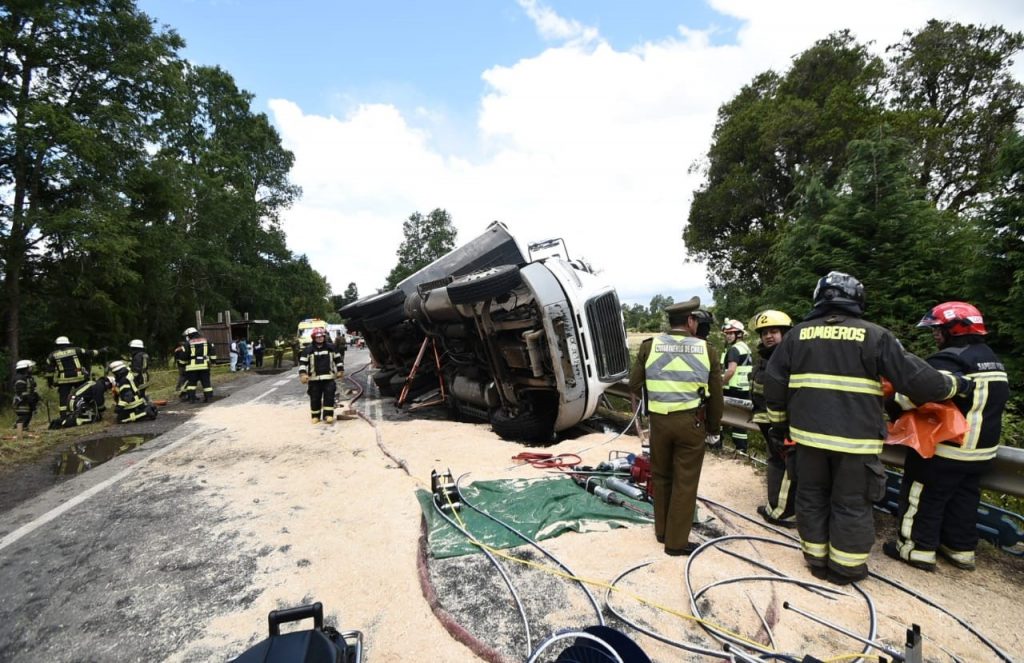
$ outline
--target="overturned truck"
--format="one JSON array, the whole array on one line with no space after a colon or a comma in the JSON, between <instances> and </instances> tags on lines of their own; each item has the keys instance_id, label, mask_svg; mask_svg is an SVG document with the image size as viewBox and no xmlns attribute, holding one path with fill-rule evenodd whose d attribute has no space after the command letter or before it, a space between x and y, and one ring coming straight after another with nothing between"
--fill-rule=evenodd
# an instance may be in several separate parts
<instances>
[{"instance_id":1,"label":"overturned truck","mask_svg":"<svg viewBox=\"0 0 1024 663\"><path fill-rule=\"evenodd\" d=\"M415 395L434 390L454 418L471 417L489 421L497 434L506 439L539 442L551 441L555 433L572 427L593 414L606 388L628 374L629 356L617 292L580 260L570 260L561 239L530 245L527 255L502 223L493 222L484 233L408 277L394 290L364 298L339 309L350 331L362 332L379 371L372 378L384 396Z\"/></svg>"}]
</instances>

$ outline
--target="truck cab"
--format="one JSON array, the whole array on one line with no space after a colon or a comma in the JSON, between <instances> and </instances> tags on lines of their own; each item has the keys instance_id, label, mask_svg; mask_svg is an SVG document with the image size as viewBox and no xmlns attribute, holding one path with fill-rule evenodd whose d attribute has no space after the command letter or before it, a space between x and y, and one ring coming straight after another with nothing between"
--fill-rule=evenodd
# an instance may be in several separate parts
<instances>
[{"instance_id":1,"label":"truck cab","mask_svg":"<svg viewBox=\"0 0 1024 663\"><path fill-rule=\"evenodd\" d=\"M385 293L392 309L361 320L371 351L388 380L384 393L408 382L411 388L429 389L443 383L448 407L454 415L486 419L502 438L542 443L593 415L606 388L628 375L629 354L616 290L582 261L570 260L560 239L531 245L525 255L504 225L494 222L486 234L463 247L463 255L480 257L496 247L500 258L481 268L460 271L460 260L448 260L441 276L431 269L413 284L403 282L394 294ZM437 349L441 372L431 362L429 374L409 377L410 355L415 356L426 341ZM353 314L347 307L340 311L343 317ZM432 264L445 262L451 253ZM560 243L561 251L549 251Z\"/></svg>"}]
</instances>

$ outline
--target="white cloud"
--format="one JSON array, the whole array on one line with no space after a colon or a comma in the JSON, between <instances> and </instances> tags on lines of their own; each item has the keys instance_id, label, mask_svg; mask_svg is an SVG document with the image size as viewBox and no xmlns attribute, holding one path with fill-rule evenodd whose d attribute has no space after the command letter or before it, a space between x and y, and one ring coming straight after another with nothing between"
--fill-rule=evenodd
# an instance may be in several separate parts
<instances>
[{"instance_id":1,"label":"white cloud","mask_svg":"<svg viewBox=\"0 0 1024 663\"><path fill-rule=\"evenodd\" d=\"M523 242L563 236L573 257L584 257L608 275L624 300L645 302L658 293L682 297L705 292L703 267L686 263L681 235L692 193L700 181L686 169L707 151L718 106L732 97L753 75L770 67L783 71L793 56L834 30L849 26L859 39L883 46L898 40L903 29L918 29L930 16L1024 28L1024 9L998 9L991 3L861 1L853 5L804 1L712 0L714 9L744 22L736 44L713 45L707 33L678 25L676 37L617 51L585 27L532 0L518 2L544 35L566 42L508 66L496 66L481 73L487 87L472 138L480 155L471 160L432 149L429 134L411 124L433 111L412 108L409 118L390 105L363 105L343 118L309 116L291 102L276 99L269 104L286 146L297 154L293 180L304 188L303 201L284 216L292 250L308 254L314 267L327 275L336 293L354 280L365 295L379 287L394 264L403 221L410 213L443 207L451 213L463 242L480 232L493 219L503 220Z\"/></svg>"}]
</instances>

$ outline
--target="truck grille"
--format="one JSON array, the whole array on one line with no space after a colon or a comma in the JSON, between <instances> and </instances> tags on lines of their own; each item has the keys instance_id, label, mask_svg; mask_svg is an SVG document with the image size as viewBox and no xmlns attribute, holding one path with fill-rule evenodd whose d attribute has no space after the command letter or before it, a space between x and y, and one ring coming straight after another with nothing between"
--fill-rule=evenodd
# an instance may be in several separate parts
<instances>
[{"instance_id":1,"label":"truck grille","mask_svg":"<svg viewBox=\"0 0 1024 663\"><path fill-rule=\"evenodd\" d=\"M586 312L590 336L594 346L599 380L603 382L612 382L620 380L629 372L629 354L622 321L622 311L615 291L603 294L588 301L586 305Z\"/></svg>"}]
</instances>

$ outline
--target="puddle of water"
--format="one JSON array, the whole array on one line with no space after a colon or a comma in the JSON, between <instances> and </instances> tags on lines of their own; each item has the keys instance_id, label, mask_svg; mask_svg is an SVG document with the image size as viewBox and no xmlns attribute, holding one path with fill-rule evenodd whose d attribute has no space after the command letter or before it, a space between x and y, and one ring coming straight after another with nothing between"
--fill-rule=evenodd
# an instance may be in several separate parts
<instances>
[{"instance_id":1,"label":"puddle of water","mask_svg":"<svg viewBox=\"0 0 1024 663\"><path fill-rule=\"evenodd\" d=\"M61 476L76 475L99 465L121 454L132 451L154 436L152 435L133 435L102 438L75 443L62 452L55 466L55 474Z\"/></svg>"}]
</instances>

